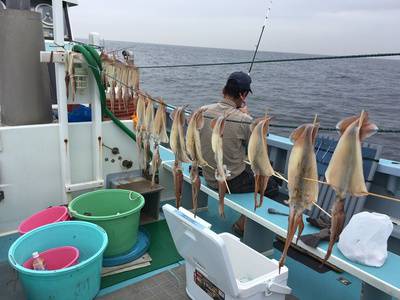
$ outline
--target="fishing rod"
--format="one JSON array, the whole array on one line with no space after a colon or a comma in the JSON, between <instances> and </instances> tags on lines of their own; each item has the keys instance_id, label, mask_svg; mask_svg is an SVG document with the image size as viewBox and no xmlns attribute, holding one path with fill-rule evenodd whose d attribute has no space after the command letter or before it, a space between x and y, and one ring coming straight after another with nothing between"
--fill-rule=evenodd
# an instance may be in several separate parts
<instances>
[{"instance_id":1,"label":"fishing rod","mask_svg":"<svg viewBox=\"0 0 400 300\"><path fill-rule=\"evenodd\" d=\"M266 15L264 21L259 37L253 56L248 73L250 76L250 73L252 69L254 63L258 50L263 34L266 26L266 24L269 18L269 15L271 7L272 6L269 6L267 9ZM270 5L273 5L272 4L272 1L270 1Z\"/></svg>"}]
</instances>

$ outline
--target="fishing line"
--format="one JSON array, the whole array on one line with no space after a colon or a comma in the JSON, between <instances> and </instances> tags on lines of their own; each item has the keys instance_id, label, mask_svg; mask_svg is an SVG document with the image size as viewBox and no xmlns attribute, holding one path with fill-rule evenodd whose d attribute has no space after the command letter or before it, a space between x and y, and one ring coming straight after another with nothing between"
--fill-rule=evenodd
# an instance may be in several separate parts
<instances>
[{"instance_id":1,"label":"fishing line","mask_svg":"<svg viewBox=\"0 0 400 300\"><path fill-rule=\"evenodd\" d=\"M104 46L97 45L91 44L86 43L74 40L72 40L69 42L78 44L83 45L87 45L97 49L102 50L104 49Z\"/></svg>"},{"instance_id":2,"label":"fishing line","mask_svg":"<svg viewBox=\"0 0 400 300\"><path fill-rule=\"evenodd\" d=\"M312 204L322 211L323 212L329 217L332 218L331 214L330 214L319 205L318 204L317 202L313 201L312 200ZM283 175L276 171L275 170L273 176L274 176L284 181L288 184L289 183L288 179L286 179ZM303 178L306 179L307 181L307 178Z\"/></svg>"},{"instance_id":3,"label":"fishing line","mask_svg":"<svg viewBox=\"0 0 400 300\"><path fill-rule=\"evenodd\" d=\"M325 56L320 56L297 58L287 58L279 59L261 60L257 60L253 62L254 64L261 63L272 63L295 62L302 62L324 60L334 60L347 59L364 58L385 57L400 56L400 52L391 52L387 53L382 53L360 54L351 55ZM148 69L171 68L194 67L199 67L222 66L233 65L248 64L252 61L237 61L235 62L227 62L205 63L187 64L165 65L156 65L142 66L138 66L138 68L143 69Z\"/></svg>"},{"instance_id":4,"label":"fishing line","mask_svg":"<svg viewBox=\"0 0 400 300\"><path fill-rule=\"evenodd\" d=\"M63 45L61 45L53 41L50 45L49 43L48 47L53 48L57 48L57 47L61 48L65 50L67 50L66 47L68 45L72 46L75 44L83 45L87 45L100 50L103 50L104 48L103 46L95 45L73 40L69 41Z\"/></svg>"},{"instance_id":5,"label":"fishing line","mask_svg":"<svg viewBox=\"0 0 400 300\"><path fill-rule=\"evenodd\" d=\"M110 75L106 73L102 73L106 76L109 77L122 85L129 88L133 90L137 93L159 104L163 104L167 107L175 110L176 106L168 104L163 100L160 100L152 97L145 92L136 89L131 86L127 85L121 81ZM274 128L291 129L295 129L299 126L284 124L271 124L269 126ZM378 129L377 132L380 133L400 133L400 129ZM228 119L225 120L228 122L244 124L252 124L252 121L243 121ZM336 132L338 129L334 127L320 127L319 130L324 131ZM190 114L194 112L186 108L184 113ZM214 119L215 117L204 115L204 118L210 119ZM257 116L250 116L256 120Z\"/></svg>"},{"instance_id":6,"label":"fishing line","mask_svg":"<svg viewBox=\"0 0 400 300\"><path fill-rule=\"evenodd\" d=\"M128 46L130 47L126 47L113 50L109 51L105 51L108 53L106 54L114 53L120 51L131 49L133 49L136 47L132 46Z\"/></svg>"},{"instance_id":7,"label":"fishing line","mask_svg":"<svg viewBox=\"0 0 400 300\"><path fill-rule=\"evenodd\" d=\"M396 202L400 202L400 199L398 198L393 197L379 194L367 191L368 192L361 194L364 196L368 196L368 195L381 198L387 200L395 201ZM302 178L305 180L319 183L325 185L332 186L327 182L310 178Z\"/></svg>"},{"instance_id":8,"label":"fishing line","mask_svg":"<svg viewBox=\"0 0 400 300\"><path fill-rule=\"evenodd\" d=\"M294 125L280 124L270 124L269 127L279 128L286 129L295 129L299 127L299 126ZM380 133L400 133L400 128L399 130L395 129L378 129L377 132ZM251 124L254 122L250 121L243 121L228 119L225 120L228 122L244 124ZM334 127L321 127L320 126L319 131L329 131L334 132L338 131L338 129ZM210 119L214 119L215 117L208 116L204 115L204 118ZM263 116L255 117L257 116L250 116L254 119L256 119Z\"/></svg>"},{"instance_id":9,"label":"fishing line","mask_svg":"<svg viewBox=\"0 0 400 300\"><path fill-rule=\"evenodd\" d=\"M171 109L175 109L177 107L167 103L163 100L152 97L147 93L128 85L109 74L103 71L102 74L112 79L122 85L129 88L140 95L141 95L152 101L157 103L162 104ZM270 124L269 126L273 128L294 129L298 128L298 126L285 124ZM400 129L378 129L376 133L395 134L400 133ZM252 121L242 121L238 120L226 119L227 122L237 123L244 124L252 124ZM336 132L338 128L332 127L320 127L319 130L324 131ZM184 110L186 114L190 114L194 112L186 108ZM98 70L100 69L96 66L88 64L89 67ZM215 117L204 115L204 118L210 119L214 119ZM250 116L255 120L258 116ZM392 55L400 55L400 53L395 53Z\"/></svg>"}]
</instances>

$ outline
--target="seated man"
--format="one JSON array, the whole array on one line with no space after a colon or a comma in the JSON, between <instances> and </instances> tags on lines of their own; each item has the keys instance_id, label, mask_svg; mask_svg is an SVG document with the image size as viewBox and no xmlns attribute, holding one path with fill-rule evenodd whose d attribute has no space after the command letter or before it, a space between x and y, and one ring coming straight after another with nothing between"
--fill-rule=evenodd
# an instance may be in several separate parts
<instances>
[{"instance_id":1,"label":"seated man","mask_svg":"<svg viewBox=\"0 0 400 300\"><path fill-rule=\"evenodd\" d=\"M229 117L225 123L223 141L224 163L232 175L226 179L231 193L243 193L254 192L255 186L255 180L254 175L249 165L244 162L247 158L246 152L249 139L251 134L250 125L252 118L247 112L246 98L251 90L250 86L251 82L250 76L243 72L234 72L229 77L223 91L223 99L217 103L204 106L207 110L205 113L205 124L200 133L203 156L212 167L216 168L216 164L211 145L211 139L212 131L210 123L213 118L225 114L229 113ZM218 189L218 183L215 177L215 171L208 167L203 167L203 174L208 186L214 189ZM278 194L278 183L270 177L265 195L270 197ZM235 232L241 235L244 229L245 217L241 216L239 220L233 226Z\"/></svg>"}]
</instances>

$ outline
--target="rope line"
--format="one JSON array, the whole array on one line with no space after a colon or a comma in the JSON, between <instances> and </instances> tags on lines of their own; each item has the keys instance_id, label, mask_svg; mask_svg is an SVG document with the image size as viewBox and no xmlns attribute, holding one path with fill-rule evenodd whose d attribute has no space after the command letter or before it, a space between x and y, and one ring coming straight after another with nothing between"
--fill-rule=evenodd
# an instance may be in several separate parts
<instances>
[{"instance_id":1,"label":"rope line","mask_svg":"<svg viewBox=\"0 0 400 300\"><path fill-rule=\"evenodd\" d=\"M117 79L113 76L103 71L102 73L106 76L112 79L122 85L131 89L137 93L159 104L163 104L167 107L175 110L176 106L168 104L165 101L152 97L147 93L140 90L136 89L132 86L130 86L121 81ZM295 129L299 126L290 125L286 124L270 124L269 126L273 128L291 129ZM400 133L400 129L378 129L377 132L380 133ZM375 57L372 55L387 56L391 56L400 55L400 53L384 53L382 54L369 54L369 57ZM226 119L227 122L247 124L251 124L253 122L247 121L242 121L229 119ZM337 131L337 128L333 127L320 127L319 130L322 131ZM98 70L100 69L96 66L88 64L89 67ZM194 111L188 110L190 109L185 108L185 113L190 114ZM346 56L349 57L365 57L365 55L359 55L357 56ZM212 119L215 118L205 115L203 116L208 119ZM251 116L255 119L258 117ZM328 58L331 59L333 58Z\"/></svg>"},{"instance_id":2,"label":"rope line","mask_svg":"<svg viewBox=\"0 0 400 300\"><path fill-rule=\"evenodd\" d=\"M392 53L386 53L364 54L353 55L333 56L319 56L315 57L293 58L276 59L264 60L259 60L253 62L255 63L272 63L291 62L306 61L329 60L345 59L364 58L383 57L400 56L400 52L396 52ZM194 67L222 66L227 65L234 65L249 64L253 61L240 61L236 62L224 62L208 63L186 64L164 65L156 65L142 66L138 66L138 68L143 69L148 69L171 68Z\"/></svg>"},{"instance_id":3,"label":"rope line","mask_svg":"<svg viewBox=\"0 0 400 300\"><path fill-rule=\"evenodd\" d=\"M115 49L116 50L107 51L107 54L113 53L121 51L130 49L134 49L136 47L134 46L128 46L130 47L126 47Z\"/></svg>"},{"instance_id":4,"label":"rope line","mask_svg":"<svg viewBox=\"0 0 400 300\"><path fill-rule=\"evenodd\" d=\"M78 41L72 40L71 41L67 41L63 44L65 45L61 45L53 41L49 46L51 48L61 48L65 50L66 52L66 46L69 45L73 46L74 44L83 45L87 45L91 47L95 48L101 51L102 50L105 48L102 46L91 44L86 43Z\"/></svg>"},{"instance_id":5,"label":"rope line","mask_svg":"<svg viewBox=\"0 0 400 300\"><path fill-rule=\"evenodd\" d=\"M74 43L82 45L87 45L94 48L101 50L105 49L104 48L104 46L103 46L92 44L87 43L74 40L71 40L70 43Z\"/></svg>"},{"instance_id":6,"label":"rope line","mask_svg":"<svg viewBox=\"0 0 400 300\"><path fill-rule=\"evenodd\" d=\"M299 127L294 125L280 124L270 124L269 127L279 128L286 129L295 129ZM380 133L400 133L400 128L399 130L395 129L378 129L377 132ZM333 132L334 131L338 131L338 129L334 127L321 127L317 130L322 131L329 131ZM236 123L249 124L253 123L250 121L243 121L233 120L228 118L226 121ZM211 119L215 118L213 117L204 115L204 118ZM252 116L254 120L255 119L258 118Z\"/></svg>"},{"instance_id":7,"label":"rope line","mask_svg":"<svg viewBox=\"0 0 400 300\"><path fill-rule=\"evenodd\" d=\"M140 89L138 90L131 86L127 85L123 82L117 79L113 76L107 73L103 72L104 75L114 80L120 84L131 89L154 102L159 104L163 104L167 107L175 110L176 106L168 104L162 100L157 99L142 91ZM274 128L291 129L295 129L299 126L292 125L282 124L270 124L269 126ZM400 133L400 129L378 129L377 133ZM245 121L233 120L228 118L226 120L227 122L247 124L251 124L251 121ZM322 131L337 131L337 128L333 127L320 127L319 130ZM186 108L184 109L187 114L192 114L190 113L194 112ZM215 118L205 115L203 116L208 119L212 119ZM89 65L89 67L96 68L96 67ZM255 119L258 117L251 116Z\"/></svg>"}]
</instances>

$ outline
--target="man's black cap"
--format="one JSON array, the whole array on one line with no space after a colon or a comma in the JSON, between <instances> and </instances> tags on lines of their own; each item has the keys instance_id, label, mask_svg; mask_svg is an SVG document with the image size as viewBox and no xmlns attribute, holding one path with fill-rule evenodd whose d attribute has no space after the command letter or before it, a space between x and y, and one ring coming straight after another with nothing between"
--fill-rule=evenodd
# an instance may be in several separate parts
<instances>
[{"instance_id":1,"label":"man's black cap","mask_svg":"<svg viewBox=\"0 0 400 300\"><path fill-rule=\"evenodd\" d=\"M234 80L237 84L240 90L252 92L250 85L252 81L250 76L249 75L245 73L240 71L241 72L234 72L229 76L228 81L230 80Z\"/></svg>"}]
</instances>

